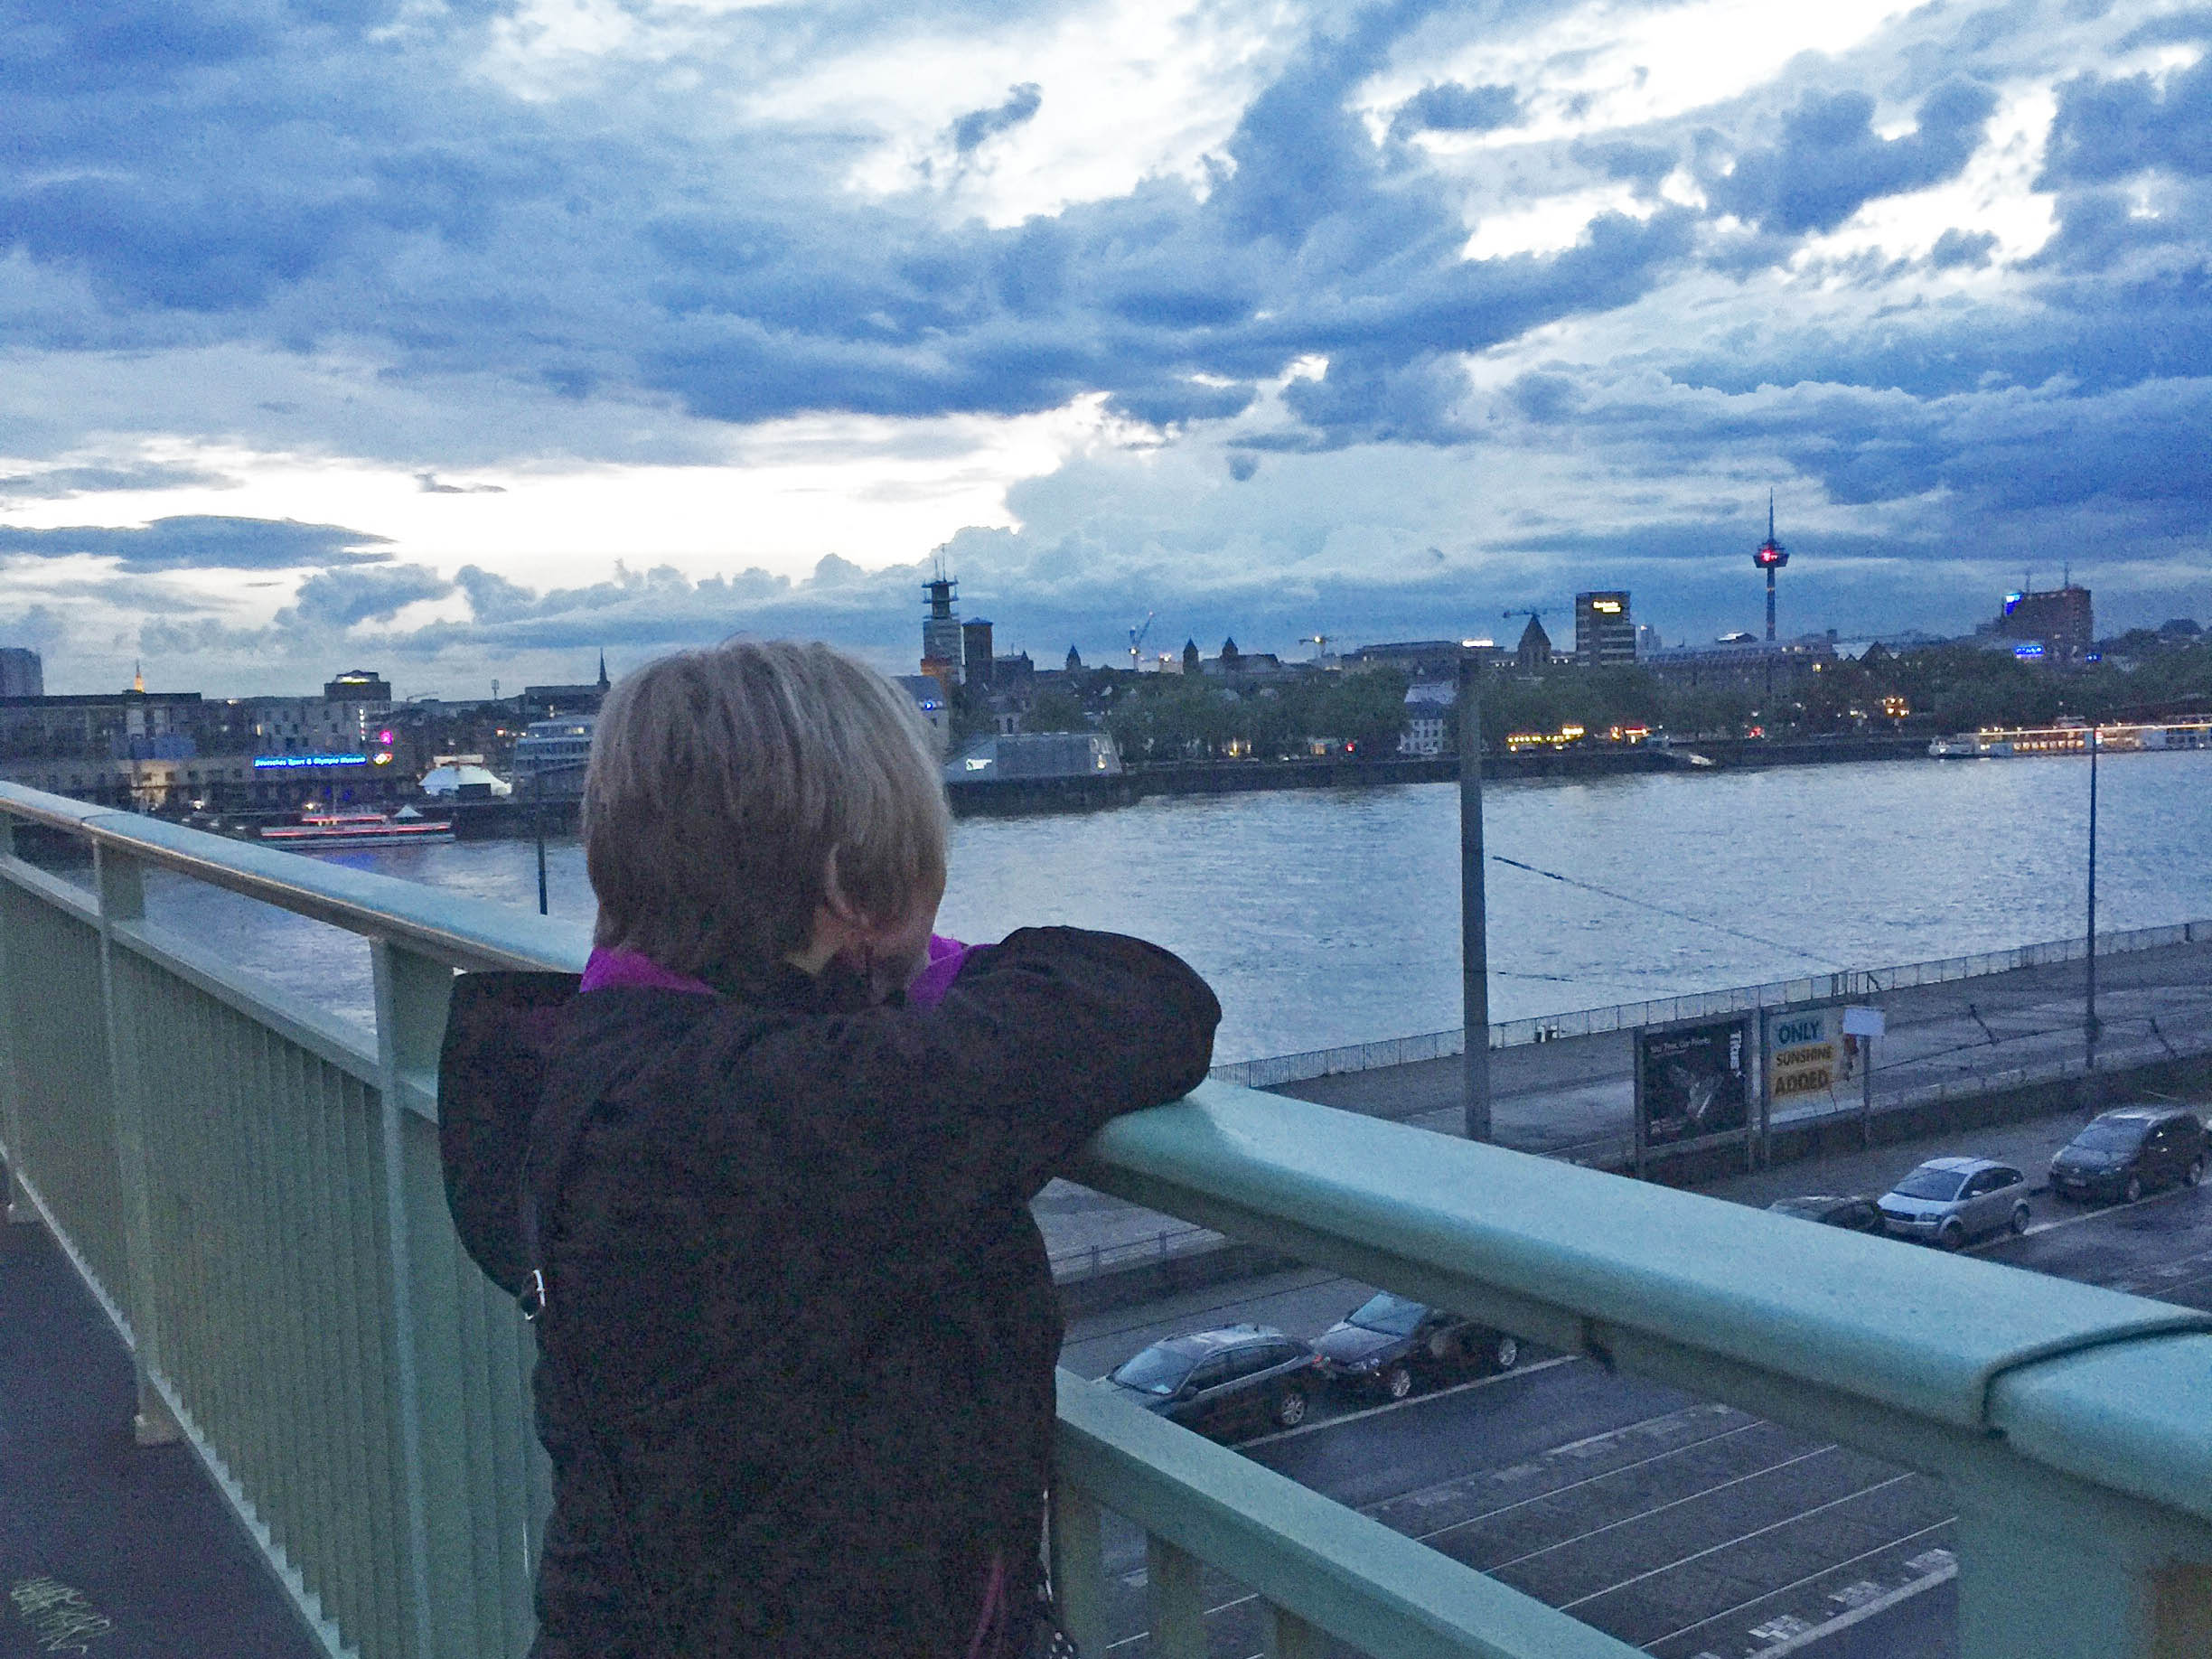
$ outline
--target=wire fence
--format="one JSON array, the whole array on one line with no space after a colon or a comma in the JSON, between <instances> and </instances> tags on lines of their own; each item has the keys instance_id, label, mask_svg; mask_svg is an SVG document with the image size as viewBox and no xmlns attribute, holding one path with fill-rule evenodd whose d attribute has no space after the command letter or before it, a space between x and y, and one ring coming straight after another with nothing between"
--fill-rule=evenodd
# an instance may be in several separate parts
<instances>
[{"instance_id":1,"label":"wire fence","mask_svg":"<svg viewBox=\"0 0 2212 1659\"><path fill-rule=\"evenodd\" d=\"M1490 1028L1490 1047L1497 1049L1761 1009L1863 998L1893 990L1938 984L2079 961L2086 956L2085 939L2076 937L1931 961L1800 977L1757 985L1567 1012L1495 1024ZM1216 1080L1261 1089L1322 1077L1445 1058L1465 1052L1465 1028L1216 1064L1210 1073ZM2099 936L2096 953L2101 957L2212 942L2212 920L2111 933Z\"/></svg>"}]
</instances>

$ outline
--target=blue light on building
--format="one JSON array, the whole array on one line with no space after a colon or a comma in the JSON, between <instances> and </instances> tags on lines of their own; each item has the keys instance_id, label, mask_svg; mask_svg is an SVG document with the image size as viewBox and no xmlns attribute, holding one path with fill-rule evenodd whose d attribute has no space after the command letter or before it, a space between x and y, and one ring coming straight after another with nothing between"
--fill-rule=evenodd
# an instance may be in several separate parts
<instances>
[{"instance_id":1,"label":"blue light on building","mask_svg":"<svg viewBox=\"0 0 2212 1659\"><path fill-rule=\"evenodd\" d=\"M345 765L365 765L370 764L370 756L361 754L314 755L258 756L253 760L255 770L314 768Z\"/></svg>"}]
</instances>

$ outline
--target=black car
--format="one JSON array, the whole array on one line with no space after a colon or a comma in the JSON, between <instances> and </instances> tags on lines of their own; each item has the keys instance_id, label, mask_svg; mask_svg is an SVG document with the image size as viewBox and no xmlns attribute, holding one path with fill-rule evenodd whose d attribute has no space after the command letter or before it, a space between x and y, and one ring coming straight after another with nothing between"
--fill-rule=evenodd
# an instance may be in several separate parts
<instances>
[{"instance_id":1,"label":"black car","mask_svg":"<svg viewBox=\"0 0 2212 1659\"><path fill-rule=\"evenodd\" d=\"M1312 1345L1271 1328L1245 1324L1166 1339L1149 1345L1100 1381L1146 1409L1198 1431L1227 1439L1270 1427L1292 1428L1304 1420L1315 1376L1316 1356Z\"/></svg>"},{"instance_id":2,"label":"black car","mask_svg":"<svg viewBox=\"0 0 2212 1659\"><path fill-rule=\"evenodd\" d=\"M1514 1336L1476 1324L1448 1311L1381 1291L1333 1326L1315 1342L1322 1373L1339 1384L1395 1399L1405 1399L1418 1382L1429 1383L1468 1371L1511 1369L1519 1360L1519 1343Z\"/></svg>"},{"instance_id":3,"label":"black car","mask_svg":"<svg viewBox=\"0 0 2212 1659\"><path fill-rule=\"evenodd\" d=\"M1886 1232L1886 1224L1876 1199L1867 1195L1812 1195L1782 1199L1767 1205L1770 1212L1862 1233L1880 1234Z\"/></svg>"},{"instance_id":4,"label":"black car","mask_svg":"<svg viewBox=\"0 0 2212 1659\"><path fill-rule=\"evenodd\" d=\"M2197 1186L2207 1173L2207 1139L2206 1129L2192 1111L2175 1108L2130 1107L2101 1112L2051 1159L2050 1184L2054 1195L2084 1200L2102 1198L2134 1203L2146 1192L2178 1181Z\"/></svg>"}]
</instances>

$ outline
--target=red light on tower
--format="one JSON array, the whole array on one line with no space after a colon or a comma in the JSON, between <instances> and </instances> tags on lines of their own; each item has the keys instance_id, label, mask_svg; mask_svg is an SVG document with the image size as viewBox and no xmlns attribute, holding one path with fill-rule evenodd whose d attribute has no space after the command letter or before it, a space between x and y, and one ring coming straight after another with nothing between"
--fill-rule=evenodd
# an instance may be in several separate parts
<instances>
[{"instance_id":1,"label":"red light on tower","mask_svg":"<svg viewBox=\"0 0 2212 1659\"><path fill-rule=\"evenodd\" d=\"M1767 640L1771 643L1776 638L1776 571L1788 563L1788 552L1775 536L1774 499L1770 491L1768 534L1753 554L1756 567L1765 571L1767 578Z\"/></svg>"}]
</instances>

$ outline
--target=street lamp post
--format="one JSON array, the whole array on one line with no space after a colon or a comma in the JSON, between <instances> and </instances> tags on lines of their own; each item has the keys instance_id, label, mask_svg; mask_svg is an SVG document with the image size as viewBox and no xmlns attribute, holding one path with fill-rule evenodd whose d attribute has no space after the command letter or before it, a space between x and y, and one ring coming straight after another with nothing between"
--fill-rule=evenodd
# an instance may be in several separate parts
<instances>
[{"instance_id":1,"label":"street lamp post","mask_svg":"<svg viewBox=\"0 0 2212 1659\"><path fill-rule=\"evenodd\" d=\"M536 858L539 907L541 915L548 914L546 842L542 812L543 801L543 767L536 767L531 772L532 822L536 844Z\"/></svg>"},{"instance_id":2,"label":"street lamp post","mask_svg":"<svg viewBox=\"0 0 2212 1659\"><path fill-rule=\"evenodd\" d=\"M2086 1076L2085 1088L2092 1106L2096 1103L2096 1066L2100 1023L2096 1008L2096 880L2099 730L2094 719L2088 729L2089 776L2086 918L2085 1049Z\"/></svg>"},{"instance_id":3,"label":"street lamp post","mask_svg":"<svg viewBox=\"0 0 2212 1659\"><path fill-rule=\"evenodd\" d=\"M1460 821L1463 950L1463 1086L1466 1136L1471 1140L1488 1141L1492 1138L1486 946L1486 914L1481 780L1482 744L1479 708L1481 661L1464 647L1457 666L1457 699Z\"/></svg>"}]
</instances>

